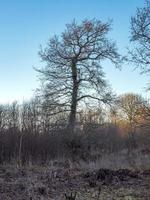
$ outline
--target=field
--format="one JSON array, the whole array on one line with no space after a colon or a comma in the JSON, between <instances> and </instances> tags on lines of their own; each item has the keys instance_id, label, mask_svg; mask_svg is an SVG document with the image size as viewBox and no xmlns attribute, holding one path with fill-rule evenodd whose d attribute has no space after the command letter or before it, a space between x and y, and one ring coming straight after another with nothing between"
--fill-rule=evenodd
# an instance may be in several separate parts
<instances>
[{"instance_id":1,"label":"field","mask_svg":"<svg viewBox=\"0 0 150 200\"><path fill-rule=\"evenodd\" d=\"M64 166L55 166L48 167L32 166L17 168L19 167L5 166L0 166L0 199L4 200L57 200L74 199L79 200L89 199L90 200L128 200L150 200L150 170L134 170L122 169L118 170L102 169L96 170L80 169ZM75 196L76 194L76 198L72 198Z\"/></svg>"}]
</instances>

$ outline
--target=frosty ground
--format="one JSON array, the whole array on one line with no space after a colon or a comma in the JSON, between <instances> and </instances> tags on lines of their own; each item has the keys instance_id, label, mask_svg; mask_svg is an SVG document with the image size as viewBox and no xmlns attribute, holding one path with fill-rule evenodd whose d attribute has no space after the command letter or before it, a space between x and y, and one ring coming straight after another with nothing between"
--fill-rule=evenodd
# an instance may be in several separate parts
<instances>
[{"instance_id":1,"label":"frosty ground","mask_svg":"<svg viewBox=\"0 0 150 200\"><path fill-rule=\"evenodd\" d=\"M72 194L74 196L76 193L76 200L82 200L86 199L93 200L131 200L150 200L150 170L140 170L118 169L119 170L101 169L93 170L73 168L71 167L59 166L38 166L18 167L12 166L6 165L8 166L0 166L0 200L64 200Z\"/></svg>"}]
</instances>

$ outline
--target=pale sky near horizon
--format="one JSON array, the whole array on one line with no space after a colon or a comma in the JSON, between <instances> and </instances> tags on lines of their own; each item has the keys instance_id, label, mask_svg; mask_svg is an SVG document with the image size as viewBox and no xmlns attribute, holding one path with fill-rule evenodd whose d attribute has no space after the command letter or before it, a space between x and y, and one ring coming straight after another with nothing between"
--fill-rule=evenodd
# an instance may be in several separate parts
<instances>
[{"instance_id":1,"label":"pale sky near horizon","mask_svg":"<svg viewBox=\"0 0 150 200\"><path fill-rule=\"evenodd\" d=\"M130 17L135 14L137 7L144 7L144 0L75 0L4 0L0 0L0 75L1 73L0 82L0 103L7 103L16 100L20 101L28 99L32 96L34 91L39 85L37 74L34 70L33 67L41 66L40 60L38 53L40 44L45 45L49 38L55 34L60 34L65 28L65 24L69 23L75 18L77 22L81 22L84 18L90 19L94 18L99 19L105 22L109 19L113 19L112 30L108 36L116 42L120 53L124 54L129 43L130 29ZM139 75L139 71L133 71L133 67L126 65L123 66L121 71L110 65L105 64L104 69L107 78L112 86L113 90L118 94L129 92L141 93L145 96L150 95L144 92L144 88L149 80L148 77Z\"/></svg>"}]
</instances>

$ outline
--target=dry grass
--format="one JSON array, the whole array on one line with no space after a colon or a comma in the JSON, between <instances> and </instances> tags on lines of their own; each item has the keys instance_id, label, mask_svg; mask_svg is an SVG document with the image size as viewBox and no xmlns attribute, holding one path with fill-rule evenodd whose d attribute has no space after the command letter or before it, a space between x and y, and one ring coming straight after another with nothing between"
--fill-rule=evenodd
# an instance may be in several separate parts
<instances>
[{"instance_id":1,"label":"dry grass","mask_svg":"<svg viewBox=\"0 0 150 200\"><path fill-rule=\"evenodd\" d=\"M142 171L120 170L116 171L103 169L97 170L77 169L60 167L56 166L55 168L49 166L45 167L35 166L23 168L18 168L11 166L0 166L0 199L5 200L10 200L14 199L19 200L65 200L65 194L69 195L70 193L76 194L76 200L109 200L113 199L118 200L148 200L150 193L149 189L150 175L150 170Z\"/></svg>"}]
</instances>

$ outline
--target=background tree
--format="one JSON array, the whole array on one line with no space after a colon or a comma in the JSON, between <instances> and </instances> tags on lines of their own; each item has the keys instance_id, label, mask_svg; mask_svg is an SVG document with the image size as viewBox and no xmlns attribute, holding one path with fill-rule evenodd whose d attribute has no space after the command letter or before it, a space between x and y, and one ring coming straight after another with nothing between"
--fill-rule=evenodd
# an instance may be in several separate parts
<instances>
[{"instance_id":1,"label":"background tree","mask_svg":"<svg viewBox=\"0 0 150 200\"><path fill-rule=\"evenodd\" d=\"M8 105L8 110L7 110L9 118L9 128L12 128L14 131L19 128L19 106L17 102L18 101L13 102L12 104Z\"/></svg>"},{"instance_id":2,"label":"background tree","mask_svg":"<svg viewBox=\"0 0 150 200\"><path fill-rule=\"evenodd\" d=\"M145 101L140 95L131 93L127 93L125 94L120 96L119 98L118 105L120 110L120 114L122 118L123 118L128 122L129 126L129 131L128 129L129 136L132 142L135 143L134 135L135 135L137 125L139 125L141 116L141 112L145 103Z\"/></svg>"},{"instance_id":3,"label":"background tree","mask_svg":"<svg viewBox=\"0 0 150 200\"><path fill-rule=\"evenodd\" d=\"M134 17L131 18L131 43L134 44L133 48L134 49L129 52L129 57L130 61L131 61L142 69L142 73L150 73L150 1L148 0L146 2L146 6L143 8L138 8Z\"/></svg>"},{"instance_id":4,"label":"background tree","mask_svg":"<svg viewBox=\"0 0 150 200\"><path fill-rule=\"evenodd\" d=\"M145 101L140 110L140 116L139 120L141 128L146 129L144 130L149 130L150 124L150 104L148 100L146 101Z\"/></svg>"},{"instance_id":5,"label":"background tree","mask_svg":"<svg viewBox=\"0 0 150 200\"><path fill-rule=\"evenodd\" d=\"M116 107L117 106L113 106L110 108L109 115L110 119L111 123L113 123L116 127L117 123L117 119L118 111Z\"/></svg>"},{"instance_id":6,"label":"background tree","mask_svg":"<svg viewBox=\"0 0 150 200\"><path fill-rule=\"evenodd\" d=\"M0 108L0 132L2 132L8 127L7 118L8 120L7 111L7 105L2 105L1 103Z\"/></svg>"},{"instance_id":7,"label":"background tree","mask_svg":"<svg viewBox=\"0 0 150 200\"><path fill-rule=\"evenodd\" d=\"M34 133L38 132L41 125L40 122L41 124L41 117L42 115L40 110L39 103L38 99L36 99L35 97L33 98L29 101L23 102L23 104L21 106L20 116L21 126L21 130L23 131L27 131L33 133Z\"/></svg>"},{"instance_id":8,"label":"background tree","mask_svg":"<svg viewBox=\"0 0 150 200\"><path fill-rule=\"evenodd\" d=\"M69 112L68 116L69 120L68 123L70 127L73 127L75 122L76 118L77 107L81 101L89 99L101 101L105 103L111 100L110 90L104 78L104 74L101 65L101 61L107 59L113 62L114 64L118 64L119 55L118 55L115 43L107 39L107 35L110 30L110 23L103 23L98 20L85 20L79 25L74 21L70 24L66 24L66 29L61 35L61 37L55 36L50 39L45 49L40 51L40 54L42 61L46 62L46 67L37 71L42 74L43 88L42 86L43 94L43 98L45 103L45 107L48 107L50 114L54 114L66 111Z\"/></svg>"}]
</instances>

